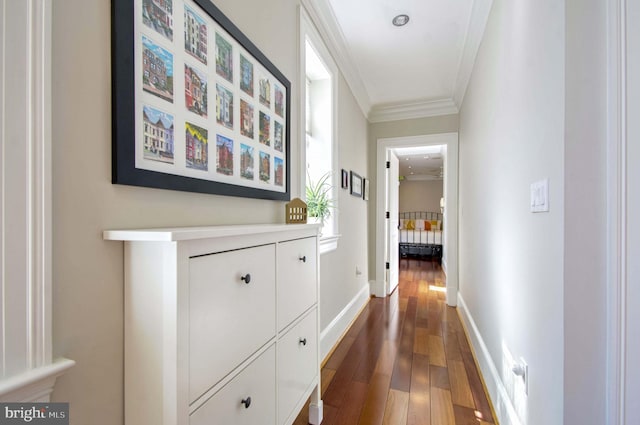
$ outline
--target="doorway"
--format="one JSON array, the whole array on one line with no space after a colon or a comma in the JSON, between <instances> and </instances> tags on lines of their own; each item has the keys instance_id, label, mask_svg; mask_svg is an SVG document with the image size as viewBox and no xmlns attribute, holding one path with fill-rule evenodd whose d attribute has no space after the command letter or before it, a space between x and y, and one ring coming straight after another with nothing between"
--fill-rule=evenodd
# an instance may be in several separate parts
<instances>
[{"instance_id":1,"label":"doorway","mask_svg":"<svg viewBox=\"0 0 640 425\"><path fill-rule=\"evenodd\" d=\"M458 274L458 177L458 133L445 133L440 134L393 138L377 139L377 168L376 241L376 279L372 293L377 297L385 297L393 291L397 272L390 269L393 260L397 268L397 257L393 253L397 253L397 232L394 237L393 226L389 224L398 217L392 219L388 203L390 197L389 188L396 185L388 178L387 161L395 155L389 155L393 149L441 145L445 147L446 153L443 166L444 190L444 209L445 213L444 232L446 239L444 246L444 257L446 261L447 286L446 297L447 304L451 306L457 306ZM390 214L387 219L387 210Z\"/></svg>"}]
</instances>

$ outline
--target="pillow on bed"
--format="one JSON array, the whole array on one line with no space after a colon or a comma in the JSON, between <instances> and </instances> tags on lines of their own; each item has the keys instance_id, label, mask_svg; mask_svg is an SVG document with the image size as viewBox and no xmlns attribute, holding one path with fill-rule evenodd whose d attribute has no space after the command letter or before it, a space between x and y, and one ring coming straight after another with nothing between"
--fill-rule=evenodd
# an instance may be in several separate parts
<instances>
[{"instance_id":1,"label":"pillow on bed","mask_svg":"<svg viewBox=\"0 0 640 425\"><path fill-rule=\"evenodd\" d=\"M431 220L431 226L432 230L441 230L441 220Z\"/></svg>"},{"instance_id":2,"label":"pillow on bed","mask_svg":"<svg viewBox=\"0 0 640 425\"><path fill-rule=\"evenodd\" d=\"M429 231L431 231L431 222L429 220L425 220L424 223L424 230Z\"/></svg>"},{"instance_id":3,"label":"pillow on bed","mask_svg":"<svg viewBox=\"0 0 640 425\"><path fill-rule=\"evenodd\" d=\"M415 229L420 231L425 230L425 221L423 220L416 220L415 223Z\"/></svg>"},{"instance_id":4,"label":"pillow on bed","mask_svg":"<svg viewBox=\"0 0 640 425\"><path fill-rule=\"evenodd\" d=\"M405 229L408 230L415 230L415 221L413 220L406 220L405 223Z\"/></svg>"},{"instance_id":5,"label":"pillow on bed","mask_svg":"<svg viewBox=\"0 0 640 425\"><path fill-rule=\"evenodd\" d=\"M400 218L399 223L398 229L401 230L405 229L405 221L407 220L403 219L401 219Z\"/></svg>"}]
</instances>

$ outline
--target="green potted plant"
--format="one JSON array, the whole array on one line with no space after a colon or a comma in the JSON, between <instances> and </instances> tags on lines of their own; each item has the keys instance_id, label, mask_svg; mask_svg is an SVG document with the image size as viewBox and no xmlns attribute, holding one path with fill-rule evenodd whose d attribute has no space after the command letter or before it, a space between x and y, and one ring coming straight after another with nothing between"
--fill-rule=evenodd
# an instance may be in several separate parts
<instances>
[{"instance_id":1,"label":"green potted plant","mask_svg":"<svg viewBox=\"0 0 640 425\"><path fill-rule=\"evenodd\" d=\"M330 209L334 207L333 202L330 196L332 186L329 184L329 180L331 173L327 171L315 184L312 180L309 175L306 190L307 216L316 218L318 222L322 223L324 225L325 220L329 217L331 213Z\"/></svg>"}]
</instances>

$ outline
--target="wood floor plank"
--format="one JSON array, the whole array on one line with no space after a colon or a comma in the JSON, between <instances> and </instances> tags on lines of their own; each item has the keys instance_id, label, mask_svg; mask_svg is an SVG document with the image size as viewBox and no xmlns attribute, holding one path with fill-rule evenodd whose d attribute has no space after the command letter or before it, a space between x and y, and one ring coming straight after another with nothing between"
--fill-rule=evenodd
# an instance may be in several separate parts
<instances>
[{"instance_id":1,"label":"wood floor plank","mask_svg":"<svg viewBox=\"0 0 640 425\"><path fill-rule=\"evenodd\" d=\"M376 366L384 340L384 322L385 316L383 313L376 321L367 338L367 348L365 354L362 358L354 374L353 379L360 382L368 383L370 380Z\"/></svg>"},{"instance_id":2,"label":"wood floor plank","mask_svg":"<svg viewBox=\"0 0 640 425\"><path fill-rule=\"evenodd\" d=\"M416 327L415 332L414 353L425 355L425 356L429 354L429 339L428 330L424 328L420 328ZM457 346L457 339L456 344Z\"/></svg>"},{"instance_id":3,"label":"wood floor plank","mask_svg":"<svg viewBox=\"0 0 640 425\"><path fill-rule=\"evenodd\" d=\"M430 360L431 364L438 366L445 367L447 366L446 357L442 337L433 335L428 335L428 353Z\"/></svg>"},{"instance_id":4,"label":"wood floor plank","mask_svg":"<svg viewBox=\"0 0 640 425\"><path fill-rule=\"evenodd\" d=\"M359 359L362 354L362 348L354 344L350 349L348 354L336 372L331 382L328 387L324 397L324 403L336 407L340 407L344 401L348 386L352 380L353 374L359 362Z\"/></svg>"},{"instance_id":5,"label":"wood floor plank","mask_svg":"<svg viewBox=\"0 0 640 425\"><path fill-rule=\"evenodd\" d=\"M399 425L407 423L407 416L409 400L409 393L392 389L389 392L383 419L383 425Z\"/></svg>"},{"instance_id":6,"label":"wood floor plank","mask_svg":"<svg viewBox=\"0 0 640 425\"><path fill-rule=\"evenodd\" d=\"M336 413L336 419L331 423L338 425L350 425L357 424L365 401L368 387L368 385L357 381L353 381L347 386L348 402L342 404L338 411Z\"/></svg>"},{"instance_id":7,"label":"wood floor plank","mask_svg":"<svg viewBox=\"0 0 640 425\"><path fill-rule=\"evenodd\" d=\"M435 387L443 389L450 390L450 384L448 372L447 368L431 365L430 366L430 372L431 388Z\"/></svg>"},{"instance_id":8,"label":"wood floor plank","mask_svg":"<svg viewBox=\"0 0 640 425\"><path fill-rule=\"evenodd\" d=\"M484 420L493 420L492 411L479 374L471 352L462 352L463 360L469 381L469 385L473 396L476 410L480 412Z\"/></svg>"},{"instance_id":9,"label":"wood floor plank","mask_svg":"<svg viewBox=\"0 0 640 425\"><path fill-rule=\"evenodd\" d=\"M329 359L324 366L332 369L337 370L340 365L344 359L356 338L352 336L345 336L341 342L338 346L334 351Z\"/></svg>"},{"instance_id":10,"label":"wood floor plank","mask_svg":"<svg viewBox=\"0 0 640 425\"><path fill-rule=\"evenodd\" d=\"M430 369L429 359L426 355L414 354L411 383L408 413L407 418L407 425L431 425L430 404L430 377L429 373Z\"/></svg>"},{"instance_id":11,"label":"wood floor plank","mask_svg":"<svg viewBox=\"0 0 640 425\"><path fill-rule=\"evenodd\" d=\"M413 358L413 350L415 326L414 327L417 304L416 298L412 297L409 300L403 326L403 332L392 376L391 388L401 391L409 392L410 388L411 370L411 366Z\"/></svg>"},{"instance_id":12,"label":"wood floor plank","mask_svg":"<svg viewBox=\"0 0 640 425\"><path fill-rule=\"evenodd\" d=\"M385 341L380 351L380 355L377 362L376 367L374 372L379 374L383 374L391 376L393 369L398 348L396 346L392 341Z\"/></svg>"},{"instance_id":13,"label":"wood floor plank","mask_svg":"<svg viewBox=\"0 0 640 425\"><path fill-rule=\"evenodd\" d=\"M453 407L454 411L455 421L456 425L478 425L479 420L476 417L473 409L466 407L459 406L454 403Z\"/></svg>"},{"instance_id":14,"label":"wood floor plank","mask_svg":"<svg viewBox=\"0 0 640 425\"><path fill-rule=\"evenodd\" d=\"M321 393L324 397L324 395L332 380L335 375L336 371L332 369L326 367L321 370Z\"/></svg>"},{"instance_id":15,"label":"wood floor plank","mask_svg":"<svg viewBox=\"0 0 640 425\"><path fill-rule=\"evenodd\" d=\"M467 375L463 361L453 360L448 360L448 369L451 388L452 401L454 404L473 409L475 405Z\"/></svg>"},{"instance_id":16,"label":"wood floor plank","mask_svg":"<svg viewBox=\"0 0 640 425\"><path fill-rule=\"evenodd\" d=\"M463 361L460 348L458 340L458 336L457 332L451 330L447 330L445 326L445 328L442 335L445 349L445 355L447 360L456 360Z\"/></svg>"},{"instance_id":17,"label":"wood floor plank","mask_svg":"<svg viewBox=\"0 0 640 425\"><path fill-rule=\"evenodd\" d=\"M457 425L455 421L455 415L453 409L450 392L447 390L431 387L431 423L439 425Z\"/></svg>"},{"instance_id":18,"label":"wood floor plank","mask_svg":"<svg viewBox=\"0 0 640 425\"><path fill-rule=\"evenodd\" d=\"M371 379L369 384L367 396L363 408L358 424L365 425L379 425L383 423L385 408L389 392L391 376L387 374L375 373Z\"/></svg>"}]
</instances>

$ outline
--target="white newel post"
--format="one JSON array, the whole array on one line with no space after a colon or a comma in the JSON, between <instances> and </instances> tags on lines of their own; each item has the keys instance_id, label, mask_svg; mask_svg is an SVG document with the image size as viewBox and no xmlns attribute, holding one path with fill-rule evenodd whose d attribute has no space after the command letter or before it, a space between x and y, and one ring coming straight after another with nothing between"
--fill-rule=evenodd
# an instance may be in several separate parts
<instances>
[{"instance_id":1,"label":"white newel post","mask_svg":"<svg viewBox=\"0 0 640 425\"><path fill-rule=\"evenodd\" d=\"M56 378L73 365L73 361L66 359L52 360L52 325L51 282L52 278L51 203L51 9L52 0L0 0L0 102L0 239L0 286L0 401L48 401Z\"/></svg>"}]
</instances>

